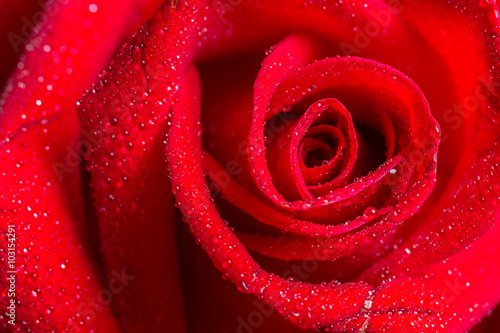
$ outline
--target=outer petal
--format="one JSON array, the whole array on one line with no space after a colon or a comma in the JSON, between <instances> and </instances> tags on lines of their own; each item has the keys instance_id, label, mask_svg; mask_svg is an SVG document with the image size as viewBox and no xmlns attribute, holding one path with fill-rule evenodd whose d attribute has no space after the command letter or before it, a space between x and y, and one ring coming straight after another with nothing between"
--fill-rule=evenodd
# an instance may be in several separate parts
<instances>
[{"instance_id":1,"label":"outer petal","mask_svg":"<svg viewBox=\"0 0 500 333\"><path fill-rule=\"evenodd\" d=\"M15 331L103 330L109 332L119 331L115 318L111 315L107 298L112 292L111 285L99 283L101 277L89 246L84 217L79 166L82 160L78 152L80 148L79 126L74 109L74 104L85 88L92 82L118 46L125 33L134 8L134 2L94 1L52 2L54 13L29 41L0 102L0 187L0 229L2 244L6 244L9 225L14 225L16 236L16 303L17 311L16 326L10 326L2 313L2 327ZM1 292L1 306L5 309L9 301L8 292L7 271L2 267ZM114 273L124 289L131 274L125 266ZM0 253L3 264L8 262L6 247L2 247Z\"/></svg>"},{"instance_id":2,"label":"outer petal","mask_svg":"<svg viewBox=\"0 0 500 333\"><path fill-rule=\"evenodd\" d=\"M421 276L398 279L382 285L368 302L369 309L349 323L345 329L349 331L363 330L367 332L464 332L468 330L484 316L490 312L493 306L499 302L500 298L497 292L500 288L498 277L500 273L500 265L498 260L499 250L497 245L500 229L497 225L484 236L470 247L442 262L436 264L424 270Z\"/></svg>"},{"instance_id":3,"label":"outer petal","mask_svg":"<svg viewBox=\"0 0 500 333\"><path fill-rule=\"evenodd\" d=\"M78 109L84 131L94 140L88 157L95 203L99 224L101 244L108 278L112 279L112 272L120 267L127 266L135 273L136 278L130 284L130 288L115 298L113 304L125 329L135 332L184 332L186 327L181 287L178 270L174 221L174 203L170 182L167 176L164 149L164 137L169 128L171 107L176 101L180 82L186 68L193 59L199 25L191 23L200 21L201 13L196 9L165 2L122 49L106 72L102 74L99 82L90 90L79 104Z\"/></svg>"}]
</instances>

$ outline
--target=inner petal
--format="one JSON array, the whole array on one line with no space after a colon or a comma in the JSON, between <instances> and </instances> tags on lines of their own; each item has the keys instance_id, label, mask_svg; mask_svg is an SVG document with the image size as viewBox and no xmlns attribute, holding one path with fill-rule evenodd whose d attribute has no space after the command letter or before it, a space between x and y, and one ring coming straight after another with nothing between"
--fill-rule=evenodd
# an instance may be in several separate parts
<instances>
[{"instance_id":1,"label":"inner petal","mask_svg":"<svg viewBox=\"0 0 500 333\"><path fill-rule=\"evenodd\" d=\"M325 128L326 131L332 130L330 133L322 133L316 136L306 137L301 143L299 149L300 155L301 169L304 170L302 163L305 168L314 168L330 162L331 161L338 158L343 148L343 136L336 128ZM318 129L318 127L312 129Z\"/></svg>"},{"instance_id":2,"label":"inner petal","mask_svg":"<svg viewBox=\"0 0 500 333\"><path fill-rule=\"evenodd\" d=\"M320 125L312 127L308 132L307 135L299 145L300 165L306 184L317 183L321 181L317 176L323 177L330 176L338 172L343 161L344 153L346 142L342 133L335 127L327 125Z\"/></svg>"},{"instance_id":3,"label":"inner petal","mask_svg":"<svg viewBox=\"0 0 500 333\"><path fill-rule=\"evenodd\" d=\"M298 122L293 131L290 138L290 166L294 181L304 199L314 196L309 191L308 186L315 185L338 178L337 185L350 178L356 158L358 146L356 131L350 114L338 100L330 98L321 100L313 104L304 114Z\"/></svg>"}]
</instances>

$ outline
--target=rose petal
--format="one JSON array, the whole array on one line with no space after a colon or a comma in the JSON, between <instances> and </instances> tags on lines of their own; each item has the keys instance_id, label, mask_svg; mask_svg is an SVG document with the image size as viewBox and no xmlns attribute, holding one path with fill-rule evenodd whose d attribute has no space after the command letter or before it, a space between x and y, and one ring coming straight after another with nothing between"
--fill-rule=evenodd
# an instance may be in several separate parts
<instances>
[{"instance_id":1,"label":"rose petal","mask_svg":"<svg viewBox=\"0 0 500 333\"><path fill-rule=\"evenodd\" d=\"M0 117L1 191L0 200L2 227L2 239L5 240L8 225L16 225L17 272L16 279L17 330L59 331L80 329L88 331L98 329L116 333L120 329L105 302L99 299L109 289L109 285L101 285L98 267L89 248L84 217L79 166L82 160L77 151L80 138L74 104L81 93L93 80L115 50L123 35L133 7L133 2L92 1L99 9L96 13L90 12L88 1L75 1L70 4L58 3L57 13L42 25L36 35L30 39L0 102ZM2 307L6 308L8 302L6 280L2 278ZM7 263L7 252L2 248L2 260ZM129 273L120 269L116 274L120 275ZM8 321L2 321L3 327L9 327Z\"/></svg>"},{"instance_id":2,"label":"rose petal","mask_svg":"<svg viewBox=\"0 0 500 333\"><path fill-rule=\"evenodd\" d=\"M190 230L220 270L231 280L247 292L256 294L260 298L273 304L281 314L301 327L318 328L324 320L333 322L349 316L362 306L362 301L370 290L363 284L347 285L310 285L287 281L261 270L219 216L211 201L208 189L203 174L201 155L201 143L198 120L200 116L199 93L197 85L193 83L195 72L191 71L184 80L183 87L188 87L181 90L178 103L174 106L172 124L167 141L167 156L173 189L178 201L178 206L189 221ZM321 308L316 308L313 314L305 309L315 304L322 304ZM347 305L331 311L340 304ZM300 309L296 304L301 304Z\"/></svg>"},{"instance_id":3,"label":"rose petal","mask_svg":"<svg viewBox=\"0 0 500 333\"><path fill-rule=\"evenodd\" d=\"M167 176L163 142L169 123L169 113L178 93L180 80L188 64L193 59L198 27L188 22L199 18L201 14L186 6L176 7L167 1L145 24L114 60L109 70L84 98L78 110L84 130L99 139L89 155L89 165L99 221L101 242L107 274L120 267L129 266L136 277L130 284L130 288L113 299L113 304L119 315L123 326L132 331L185 332L186 326L175 244L174 208L170 182Z\"/></svg>"}]
</instances>

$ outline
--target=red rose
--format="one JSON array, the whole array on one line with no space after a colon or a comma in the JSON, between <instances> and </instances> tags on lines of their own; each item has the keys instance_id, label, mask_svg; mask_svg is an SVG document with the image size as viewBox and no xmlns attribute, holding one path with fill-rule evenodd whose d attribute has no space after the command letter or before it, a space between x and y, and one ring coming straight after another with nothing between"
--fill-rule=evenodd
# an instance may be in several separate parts
<instances>
[{"instance_id":1,"label":"red rose","mask_svg":"<svg viewBox=\"0 0 500 333\"><path fill-rule=\"evenodd\" d=\"M135 2L74 2L54 1L28 42L0 101L1 177L0 207L2 244L2 324L6 331L262 332L315 330L337 332L466 332L492 311L500 299L497 216L499 199L498 31L500 20L497 5L489 2L383 1L356 2L288 1L172 1L163 3L120 51L90 90L80 97L139 19ZM491 331L494 324L484 323L475 330Z\"/></svg>"}]
</instances>

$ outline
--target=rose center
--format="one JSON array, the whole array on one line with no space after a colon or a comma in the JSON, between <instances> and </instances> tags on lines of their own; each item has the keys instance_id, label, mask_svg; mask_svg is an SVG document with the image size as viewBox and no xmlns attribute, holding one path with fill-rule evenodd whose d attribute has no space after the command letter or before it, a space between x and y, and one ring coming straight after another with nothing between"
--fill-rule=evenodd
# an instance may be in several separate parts
<instances>
[{"instance_id":1,"label":"rose center","mask_svg":"<svg viewBox=\"0 0 500 333\"><path fill-rule=\"evenodd\" d=\"M292 172L301 184L298 186L315 186L335 180L339 182L349 177L349 166L355 159L358 147L356 133L352 119L348 111L337 99L321 99L310 106L298 122L292 132L290 139L290 157Z\"/></svg>"},{"instance_id":2,"label":"rose center","mask_svg":"<svg viewBox=\"0 0 500 333\"><path fill-rule=\"evenodd\" d=\"M314 168L328 163L333 160L342 160L342 151L345 146L345 141L342 132L331 125L318 125L310 128L307 132L299 147L299 153L301 161L306 168Z\"/></svg>"}]
</instances>

